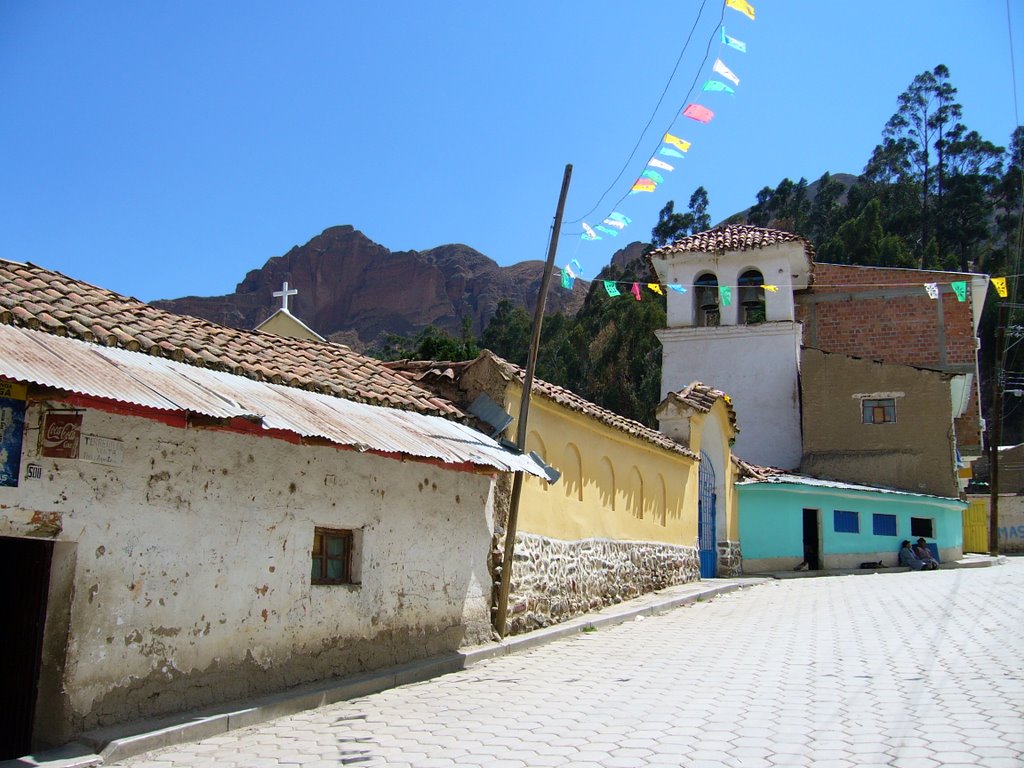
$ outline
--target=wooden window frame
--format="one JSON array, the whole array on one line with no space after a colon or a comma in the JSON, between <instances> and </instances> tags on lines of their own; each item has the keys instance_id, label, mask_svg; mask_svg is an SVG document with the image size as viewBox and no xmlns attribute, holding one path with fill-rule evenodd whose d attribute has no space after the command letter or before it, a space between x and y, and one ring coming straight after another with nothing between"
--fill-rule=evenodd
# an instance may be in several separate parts
<instances>
[{"instance_id":1,"label":"wooden window frame","mask_svg":"<svg viewBox=\"0 0 1024 768\"><path fill-rule=\"evenodd\" d=\"M336 585L353 584L352 573L352 559L355 542L354 530L346 529L335 529L323 527L315 527L311 557L311 584L316 585ZM327 544L329 539L337 539L345 542L344 554L340 556L331 556L327 554ZM333 579L328 577L328 564L333 561L342 563L342 576Z\"/></svg>"},{"instance_id":2,"label":"wooden window frame","mask_svg":"<svg viewBox=\"0 0 1024 768\"><path fill-rule=\"evenodd\" d=\"M862 423L871 425L896 423L897 419L896 414L896 403L895 398L881 398L879 399L865 399L861 401L862 415Z\"/></svg>"},{"instance_id":3,"label":"wooden window frame","mask_svg":"<svg viewBox=\"0 0 1024 768\"><path fill-rule=\"evenodd\" d=\"M898 536L898 520L896 515L883 513L873 513L872 517L873 535L878 536L890 536L894 537Z\"/></svg>"}]
</instances>

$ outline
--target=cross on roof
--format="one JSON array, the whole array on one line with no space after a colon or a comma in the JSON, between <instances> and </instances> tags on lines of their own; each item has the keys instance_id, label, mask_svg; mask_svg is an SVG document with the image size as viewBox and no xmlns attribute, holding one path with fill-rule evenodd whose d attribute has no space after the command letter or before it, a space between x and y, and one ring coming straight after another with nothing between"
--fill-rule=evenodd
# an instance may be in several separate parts
<instances>
[{"instance_id":1,"label":"cross on roof","mask_svg":"<svg viewBox=\"0 0 1024 768\"><path fill-rule=\"evenodd\" d=\"M288 298L298 293L297 289L289 289L289 283L284 280L282 290L271 293L273 297L280 297L282 300L282 309L287 312L289 311L288 306Z\"/></svg>"}]
</instances>

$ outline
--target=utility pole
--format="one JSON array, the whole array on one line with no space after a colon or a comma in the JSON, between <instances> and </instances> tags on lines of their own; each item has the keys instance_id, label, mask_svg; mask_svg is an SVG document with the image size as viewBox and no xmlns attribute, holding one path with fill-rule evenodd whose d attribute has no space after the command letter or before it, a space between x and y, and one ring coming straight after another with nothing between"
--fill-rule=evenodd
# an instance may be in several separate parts
<instances>
[{"instance_id":1,"label":"utility pole","mask_svg":"<svg viewBox=\"0 0 1024 768\"><path fill-rule=\"evenodd\" d=\"M999 514L998 510L999 496L999 448L1002 436L1004 373L1006 351L1005 346L1006 327L1008 323L1009 305L1005 302L999 304L996 332L996 351L992 416L993 423L990 432L990 467L989 471L990 491L989 551L992 556L999 554L998 529Z\"/></svg>"},{"instance_id":2,"label":"utility pole","mask_svg":"<svg viewBox=\"0 0 1024 768\"><path fill-rule=\"evenodd\" d=\"M531 339L520 400L520 407L517 428L516 447L521 453L526 451L527 423L535 369L548 290L553 270L564 207L572 172L572 164L566 164L559 199L557 205L546 263L534 316ZM520 500L524 474L520 472L515 472L505 535L505 542L494 627L500 637L505 637L509 595Z\"/></svg>"}]
</instances>

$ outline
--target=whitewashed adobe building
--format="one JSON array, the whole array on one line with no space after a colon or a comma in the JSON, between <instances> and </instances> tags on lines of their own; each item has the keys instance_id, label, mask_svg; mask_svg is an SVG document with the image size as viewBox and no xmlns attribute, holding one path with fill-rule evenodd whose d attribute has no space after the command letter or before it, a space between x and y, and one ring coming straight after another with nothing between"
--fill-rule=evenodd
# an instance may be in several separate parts
<instances>
[{"instance_id":1,"label":"whitewashed adobe building","mask_svg":"<svg viewBox=\"0 0 1024 768\"><path fill-rule=\"evenodd\" d=\"M486 559L493 531L493 492L498 473L520 469L540 475L540 468L461 423L458 408L345 346L231 329L168 312L35 266L0 260L0 566L3 570L0 676L0 760L59 743L89 729L198 707L443 653L490 637L490 581Z\"/></svg>"}]
</instances>

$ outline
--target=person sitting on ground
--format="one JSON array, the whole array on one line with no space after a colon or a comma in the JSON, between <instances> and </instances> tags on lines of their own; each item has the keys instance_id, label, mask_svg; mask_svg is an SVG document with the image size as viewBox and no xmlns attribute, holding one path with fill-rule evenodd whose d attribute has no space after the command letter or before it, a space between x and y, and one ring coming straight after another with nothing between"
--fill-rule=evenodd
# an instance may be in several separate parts
<instances>
[{"instance_id":1,"label":"person sitting on ground","mask_svg":"<svg viewBox=\"0 0 1024 768\"><path fill-rule=\"evenodd\" d=\"M913 552L919 559L925 563L925 568L929 570L934 570L938 568L938 563L932 554L926 541L923 537L918 539L916 544L913 548Z\"/></svg>"},{"instance_id":2,"label":"person sitting on ground","mask_svg":"<svg viewBox=\"0 0 1024 768\"><path fill-rule=\"evenodd\" d=\"M909 540L905 540L901 543L901 547L898 557L898 561L900 566L908 567L916 571L926 569L926 563L918 557L912 548Z\"/></svg>"}]
</instances>

